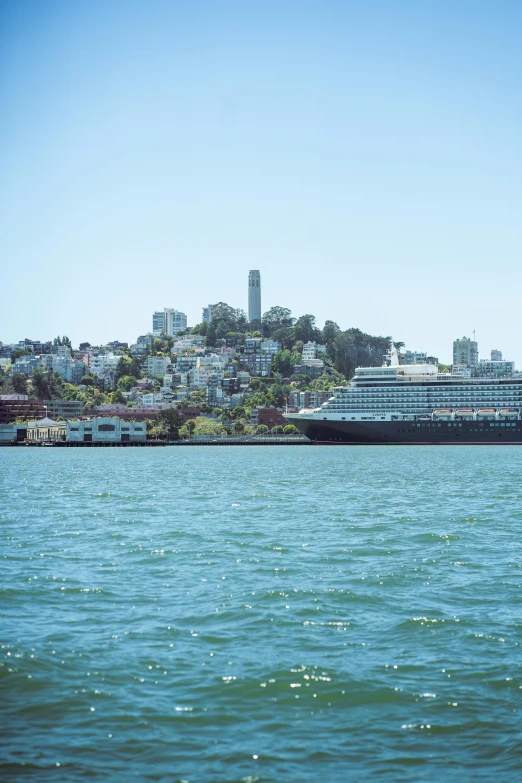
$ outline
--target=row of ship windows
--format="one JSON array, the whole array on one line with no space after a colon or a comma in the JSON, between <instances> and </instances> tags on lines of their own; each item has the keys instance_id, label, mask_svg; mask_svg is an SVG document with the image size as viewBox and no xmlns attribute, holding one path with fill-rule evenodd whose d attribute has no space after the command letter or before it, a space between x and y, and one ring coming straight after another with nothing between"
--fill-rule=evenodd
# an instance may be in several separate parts
<instances>
[{"instance_id":1,"label":"row of ship windows","mask_svg":"<svg viewBox=\"0 0 522 783\"><path fill-rule=\"evenodd\" d=\"M365 397L353 396L346 399L337 399L328 402L329 405L350 404L356 403L363 404L367 404L372 401L377 402L384 402L393 400L417 401L422 403L435 402L439 404L442 402L449 402L453 400L461 402L468 400L479 401L487 401L492 399L517 401L522 399L522 394L504 394L470 395L460 395L429 397L418 395L403 395L363 396Z\"/></svg>"},{"instance_id":2,"label":"row of ship windows","mask_svg":"<svg viewBox=\"0 0 522 783\"><path fill-rule=\"evenodd\" d=\"M410 387L394 387L390 386L384 387L371 387L361 388L353 387L341 392L333 393L337 396L344 396L349 394L404 393L421 393L426 394L430 393L439 395L457 393L475 393L504 392L520 392L522 389L522 384L515 386L490 386L484 387L478 386L474 387L464 386L456 388L450 388Z\"/></svg>"},{"instance_id":3,"label":"row of ship windows","mask_svg":"<svg viewBox=\"0 0 522 783\"><path fill-rule=\"evenodd\" d=\"M478 405L498 404L502 405L505 403L522 404L522 398L506 396L500 397L490 396L486 398L475 398L471 397L459 398L448 398L435 400L428 400L420 398L401 398L389 397L385 399L379 398L369 398L365 400L352 399L354 400L331 403L327 403L325 407L336 409L340 407L345 407L362 406L367 407L371 405L379 406L393 403L400 404L413 404L427 406L441 407L454 404L459 406L472 403Z\"/></svg>"},{"instance_id":4,"label":"row of ship windows","mask_svg":"<svg viewBox=\"0 0 522 783\"><path fill-rule=\"evenodd\" d=\"M347 399L337 400L333 401L332 404L345 404L353 402L366 402L374 400L388 400L395 399L430 401L434 400L439 401L443 400L446 401L454 399L459 400L466 400L470 399L477 400L500 399L508 399L513 400L522 399L522 394L490 394L486 395L472 394L466 395L451 395L433 397L429 397L422 395L384 395L380 396L376 395L360 397L354 396Z\"/></svg>"},{"instance_id":5,"label":"row of ship windows","mask_svg":"<svg viewBox=\"0 0 522 783\"><path fill-rule=\"evenodd\" d=\"M514 422L491 422L489 423L478 423L477 426L481 429L488 426L491 427L516 427L518 423ZM423 427L434 428L444 426L440 423L417 423L413 425L419 428ZM462 423L455 423L449 422L445 424L448 427L463 427ZM475 428L471 431L477 431Z\"/></svg>"},{"instance_id":6,"label":"row of ship windows","mask_svg":"<svg viewBox=\"0 0 522 783\"><path fill-rule=\"evenodd\" d=\"M356 388L360 390L367 391L396 390L413 390L434 391L437 393L444 393L448 388L448 385L421 385L417 386L409 384L405 384L367 385L363 385L359 384L344 389L337 393L347 393ZM522 387L520 383L515 385L487 385L487 388L495 390L503 389L506 390L518 390ZM486 387L482 384L461 384L458 390L462 388L482 390ZM452 392L451 386L455 384L450 384L449 388Z\"/></svg>"},{"instance_id":7,"label":"row of ship windows","mask_svg":"<svg viewBox=\"0 0 522 783\"><path fill-rule=\"evenodd\" d=\"M450 400L454 399L459 400L463 400L472 399L477 400L500 399L522 399L522 394L495 394L481 395L477 394L461 395L448 395L444 396L430 397L423 395L396 395L376 395L360 396L354 395L347 398L328 400L329 404L350 404L354 402L361 402L366 403L373 400L380 400L385 401L393 399L402 400L400 399L408 400L431 401Z\"/></svg>"},{"instance_id":8,"label":"row of ship windows","mask_svg":"<svg viewBox=\"0 0 522 783\"><path fill-rule=\"evenodd\" d=\"M381 411L385 411L388 410L392 412L400 411L412 413L425 413L427 409L412 405L402 404L400 407L394 406L384 406L386 405L379 406ZM335 408L321 409L325 413L332 413L330 414L365 412L356 407L345 407L341 408Z\"/></svg>"}]
</instances>

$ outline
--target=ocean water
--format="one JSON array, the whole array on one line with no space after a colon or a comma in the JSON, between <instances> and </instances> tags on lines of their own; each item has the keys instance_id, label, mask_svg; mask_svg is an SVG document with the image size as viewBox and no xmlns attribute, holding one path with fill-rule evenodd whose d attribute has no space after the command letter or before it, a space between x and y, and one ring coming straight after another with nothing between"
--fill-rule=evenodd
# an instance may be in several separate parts
<instances>
[{"instance_id":1,"label":"ocean water","mask_svg":"<svg viewBox=\"0 0 522 783\"><path fill-rule=\"evenodd\" d=\"M520 781L522 774L522 448L513 447L368 447L260 447L125 449L47 449L5 448L0 450L0 745L1 781L151 781L180 782L329 781Z\"/></svg>"}]
</instances>

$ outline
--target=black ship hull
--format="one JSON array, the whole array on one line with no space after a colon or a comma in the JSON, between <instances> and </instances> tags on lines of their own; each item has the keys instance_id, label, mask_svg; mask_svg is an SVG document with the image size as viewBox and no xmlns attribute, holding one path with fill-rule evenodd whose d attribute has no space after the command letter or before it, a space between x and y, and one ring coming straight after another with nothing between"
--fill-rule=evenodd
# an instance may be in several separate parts
<instances>
[{"instance_id":1,"label":"black ship hull","mask_svg":"<svg viewBox=\"0 0 522 783\"><path fill-rule=\"evenodd\" d=\"M315 444L335 445L350 444L417 444L421 445L434 444L522 444L522 420L510 421L443 421L439 422L395 421L345 421L301 419L293 416L287 419Z\"/></svg>"}]
</instances>

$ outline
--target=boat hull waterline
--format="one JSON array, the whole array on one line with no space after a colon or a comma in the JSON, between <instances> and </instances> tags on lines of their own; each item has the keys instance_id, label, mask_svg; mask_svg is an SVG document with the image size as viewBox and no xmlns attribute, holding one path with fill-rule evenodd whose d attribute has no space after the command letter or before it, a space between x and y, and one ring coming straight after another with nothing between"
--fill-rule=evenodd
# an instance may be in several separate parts
<instances>
[{"instance_id":1,"label":"boat hull waterline","mask_svg":"<svg viewBox=\"0 0 522 783\"><path fill-rule=\"evenodd\" d=\"M335 445L380 444L417 444L421 445L432 444L501 444L522 445L522 420L510 422L484 422L463 420L459 422L370 421L361 422L323 421L302 418L287 413L284 417L315 444Z\"/></svg>"}]
</instances>

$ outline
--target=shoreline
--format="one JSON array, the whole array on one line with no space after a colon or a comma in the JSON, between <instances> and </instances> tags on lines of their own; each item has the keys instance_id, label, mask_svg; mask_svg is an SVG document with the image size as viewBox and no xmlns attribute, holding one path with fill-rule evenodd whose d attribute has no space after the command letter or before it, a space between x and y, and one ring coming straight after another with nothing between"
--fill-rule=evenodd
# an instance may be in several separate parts
<instances>
[{"instance_id":1,"label":"shoreline","mask_svg":"<svg viewBox=\"0 0 522 783\"><path fill-rule=\"evenodd\" d=\"M251 439L231 438L201 440L155 441L118 442L69 442L61 441L34 443L17 442L11 443L1 443L0 446L11 447L27 447L31 448L48 447L66 448L103 447L148 447L185 446L189 447L198 446L302 446L312 445L311 441L304 437L294 437L290 436L286 438L282 437L272 439L268 438Z\"/></svg>"}]
</instances>

